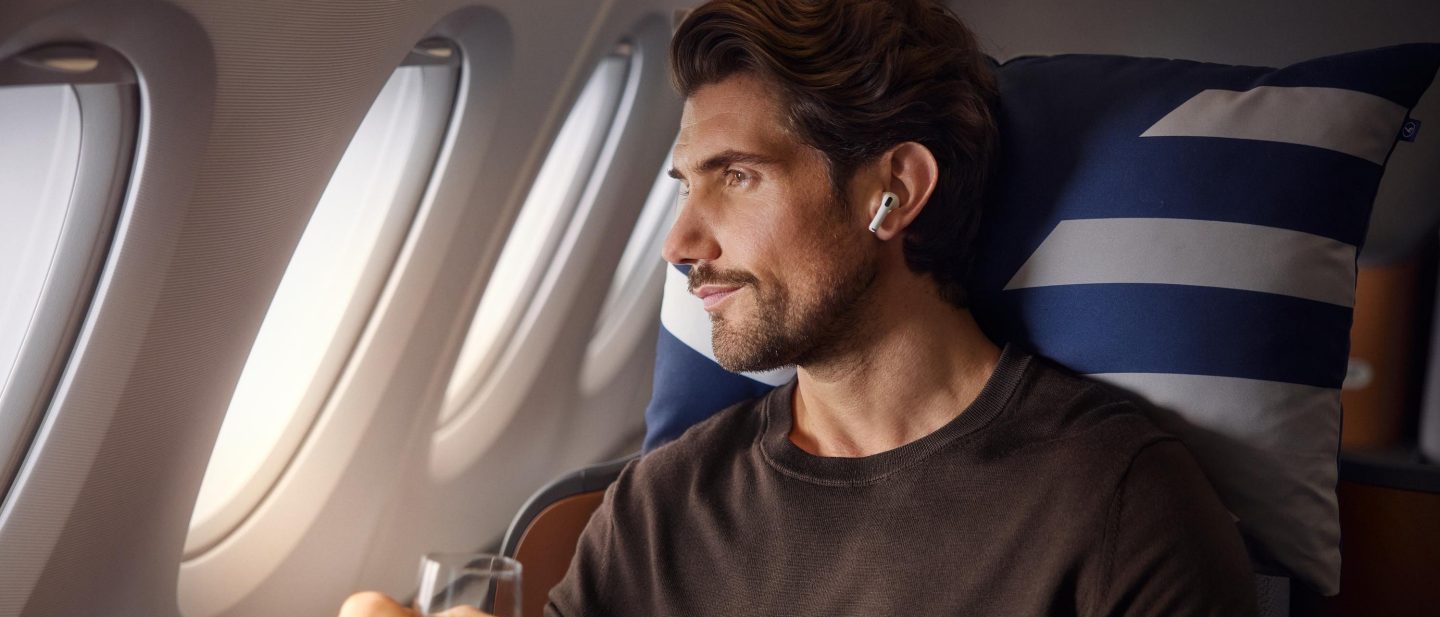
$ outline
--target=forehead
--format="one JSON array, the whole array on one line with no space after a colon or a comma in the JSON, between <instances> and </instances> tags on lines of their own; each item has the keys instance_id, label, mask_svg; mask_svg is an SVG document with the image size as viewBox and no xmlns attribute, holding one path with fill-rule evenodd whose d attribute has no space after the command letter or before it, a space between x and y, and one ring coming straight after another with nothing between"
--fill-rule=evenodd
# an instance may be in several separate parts
<instances>
[{"instance_id":1,"label":"forehead","mask_svg":"<svg viewBox=\"0 0 1440 617\"><path fill-rule=\"evenodd\" d=\"M674 154L676 166L684 170L711 154L728 149L749 152L783 155L798 145L786 128L779 99L773 87L752 76L741 74L699 88L686 99Z\"/></svg>"}]
</instances>

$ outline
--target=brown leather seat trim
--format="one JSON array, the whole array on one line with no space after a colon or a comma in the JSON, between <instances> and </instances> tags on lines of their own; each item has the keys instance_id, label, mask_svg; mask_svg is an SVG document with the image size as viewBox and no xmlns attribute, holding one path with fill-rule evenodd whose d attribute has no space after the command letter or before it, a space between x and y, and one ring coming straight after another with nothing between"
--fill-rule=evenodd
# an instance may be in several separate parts
<instances>
[{"instance_id":1,"label":"brown leather seat trim","mask_svg":"<svg viewBox=\"0 0 1440 617\"><path fill-rule=\"evenodd\" d=\"M522 588L524 613L528 615L542 615L550 590L563 579L573 557L576 545L583 529L603 500L604 490L599 490L564 497L544 508L532 521L521 536L515 551L515 558L522 564Z\"/></svg>"}]
</instances>

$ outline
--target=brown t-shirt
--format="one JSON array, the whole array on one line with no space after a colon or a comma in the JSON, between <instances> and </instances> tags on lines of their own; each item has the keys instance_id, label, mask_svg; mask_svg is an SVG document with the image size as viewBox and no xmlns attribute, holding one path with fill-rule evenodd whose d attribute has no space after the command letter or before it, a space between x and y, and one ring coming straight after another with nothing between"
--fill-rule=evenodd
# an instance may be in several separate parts
<instances>
[{"instance_id":1,"label":"brown t-shirt","mask_svg":"<svg viewBox=\"0 0 1440 617\"><path fill-rule=\"evenodd\" d=\"M1159 430L1114 390L1009 346L976 400L952 422L919 440L881 454L860 458L815 457L789 442L794 382L718 414L625 468L586 527L567 576L552 592L546 616L670 616L813 615L817 616L1164 615L1255 615L1254 580L1236 527L1184 445Z\"/></svg>"}]
</instances>

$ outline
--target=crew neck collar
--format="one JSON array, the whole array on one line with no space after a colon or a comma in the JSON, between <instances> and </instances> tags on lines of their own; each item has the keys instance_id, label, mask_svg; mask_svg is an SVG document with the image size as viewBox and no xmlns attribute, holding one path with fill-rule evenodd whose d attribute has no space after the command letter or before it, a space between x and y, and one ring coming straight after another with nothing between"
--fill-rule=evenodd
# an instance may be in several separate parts
<instances>
[{"instance_id":1,"label":"crew neck collar","mask_svg":"<svg viewBox=\"0 0 1440 617\"><path fill-rule=\"evenodd\" d=\"M793 395L798 382L794 379L777 388L762 400L763 431L759 446L765 459L781 473L816 484L849 486L874 483L925 458L954 440L983 428L1001 412L1013 393L1032 357L1015 346L1007 344L1002 350L994 370L977 396L963 412L942 427L923 437L894 449L864 457L826 457L809 454L789 440L793 419Z\"/></svg>"}]
</instances>

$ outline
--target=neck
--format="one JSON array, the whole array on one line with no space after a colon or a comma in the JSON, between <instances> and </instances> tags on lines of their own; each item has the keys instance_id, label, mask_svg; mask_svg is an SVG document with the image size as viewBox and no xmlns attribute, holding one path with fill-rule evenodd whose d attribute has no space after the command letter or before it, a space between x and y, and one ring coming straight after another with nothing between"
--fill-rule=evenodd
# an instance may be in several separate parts
<instances>
[{"instance_id":1,"label":"neck","mask_svg":"<svg viewBox=\"0 0 1440 617\"><path fill-rule=\"evenodd\" d=\"M868 296L860 330L851 334L843 348L799 366L790 441L813 455L838 457L861 457L888 451L924 437L955 419L976 398L998 362L999 349L983 335L968 310L956 308L940 297L929 278L908 273L878 280Z\"/></svg>"}]
</instances>

